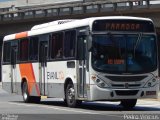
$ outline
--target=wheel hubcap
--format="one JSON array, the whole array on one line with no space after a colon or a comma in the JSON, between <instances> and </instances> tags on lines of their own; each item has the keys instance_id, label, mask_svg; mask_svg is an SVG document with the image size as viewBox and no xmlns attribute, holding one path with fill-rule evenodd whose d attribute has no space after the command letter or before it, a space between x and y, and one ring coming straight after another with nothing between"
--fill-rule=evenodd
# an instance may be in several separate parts
<instances>
[{"instance_id":1,"label":"wheel hubcap","mask_svg":"<svg viewBox=\"0 0 160 120\"><path fill-rule=\"evenodd\" d=\"M68 93L68 98L70 103L72 103L74 100L75 96L75 92L74 88L70 87L72 88L69 88Z\"/></svg>"},{"instance_id":2,"label":"wheel hubcap","mask_svg":"<svg viewBox=\"0 0 160 120\"><path fill-rule=\"evenodd\" d=\"M24 87L23 94L24 100L27 100L28 96L27 91L27 86L25 84Z\"/></svg>"},{"instance_id":3,"label":"wheel hubcap","mask_svg":"<svg viewBox=\"0 0 160 120\"><path fill-rule=\"evenodd\" d=\"M24 92L23 95L25 100L26 100L28 96L26 92Z\"/></svg>"}]
</instances>

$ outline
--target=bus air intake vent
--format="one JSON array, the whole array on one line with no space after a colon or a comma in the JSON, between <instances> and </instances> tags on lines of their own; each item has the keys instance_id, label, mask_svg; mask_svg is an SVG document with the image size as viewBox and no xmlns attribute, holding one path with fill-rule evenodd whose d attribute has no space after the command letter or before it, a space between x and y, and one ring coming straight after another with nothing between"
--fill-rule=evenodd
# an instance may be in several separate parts
<instances>
[{"instance_id":1,"label":"bus air intake vent","mask_svg":"<svg viewBox=\"0 0 160 120\"><path fill-rule=\"evenodd\" d=\"M111 81L122 82L129 82L140 81L147 77L148 76L107 76L105 77L111 80Z\"/></svg>"},{"instance_id":2,"label":"bus air intake vent","mask_svg":"<svg viewBox=\"0 0 160 120\"><path fill-rule=\"evenodd\" d=\"M111 84L113 88L125 88L125 84ZM128 84L128 88L136 88L141 86L141 84Z\"/></svg>"},{"instance_id":3,"label":"bus air intake vent","mask_svg":"<svg viewBox=\"0 0 160 120\"><path fill-rule=\"evenodd\" d=\"M122 96L128 96L137 95L137 94L139 90L117 90L115 91L117 95Z\"/></svg>"}]
</instances>

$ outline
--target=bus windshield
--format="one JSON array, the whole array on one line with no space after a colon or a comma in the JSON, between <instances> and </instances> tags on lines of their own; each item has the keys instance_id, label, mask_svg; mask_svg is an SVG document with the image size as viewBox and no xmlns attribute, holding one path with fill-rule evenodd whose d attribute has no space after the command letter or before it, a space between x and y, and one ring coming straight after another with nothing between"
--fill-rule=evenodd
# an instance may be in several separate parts
<instances>
[{"instance_id":1,"label":"bus windshield","mask_svg":"<svg viewBox=\"0 0 160 120\"><path fill-rule=\"evenodd\" d=\"M157 67L157 57L156 39L155 35L147 34L103 34L99 35L93 35L92 52L92 68L98 71L110 73L121 73L119 74L128 73L142 73L154 71Z\"/></svg>"}]
</instances>

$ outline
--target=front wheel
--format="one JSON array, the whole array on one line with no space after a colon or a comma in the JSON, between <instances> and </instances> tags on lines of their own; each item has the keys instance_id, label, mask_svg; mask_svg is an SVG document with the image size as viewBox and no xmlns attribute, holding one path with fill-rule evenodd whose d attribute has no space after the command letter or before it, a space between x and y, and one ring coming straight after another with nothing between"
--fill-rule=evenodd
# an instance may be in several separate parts
<instances>
[{"instance_id":1,"label":"front wheel","mask_svg":"<svg viewBox=\"0 0 160 120\"><path fill-rule=\"evenodd\" d=\"M121 105L124 107L122 108L129 109L133 109L131 108L135 107L136 103L137 103L137 99L130 99L126 100L121 100L120 106Z\"/></svg>"},{"instance_id":2,"label":"front wheel","mask_svg":"<svg viewBox=\"0 0 160 120\"><path fill-rule=\"evenodd\" d=\"M67 104L68 107L75 107L81 104L82 102L83 101L77 100L75 98L75 92L74 85L71 83L69 83L66 88L65 93L65 100Z\"/></svg>"},{"instance_id":3,"label":"front wheel","mask_svg":"<svg viewBox=\"0 0 160 120\"><path fill-rule=\"evenodd\" d=\"M29 95L27 82L24 82L22 86L22 93L23 99L25 103L29 103L33 102L36 103L40 102L40 97L38 96L31 96Z\"/></svg>"}]
</instances>

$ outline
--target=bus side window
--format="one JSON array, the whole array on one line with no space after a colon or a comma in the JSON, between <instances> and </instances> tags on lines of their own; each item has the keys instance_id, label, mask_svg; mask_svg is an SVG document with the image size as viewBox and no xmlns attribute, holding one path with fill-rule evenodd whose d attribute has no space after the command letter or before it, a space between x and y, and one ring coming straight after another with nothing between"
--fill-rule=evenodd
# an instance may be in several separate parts
<instances>
[{"instance_id":1,"label":"bus side window","mask_svg":"<svg viewBox=\"0 0 160 120\"><path fill-rule=\"evenodd\" d=\"M11 43L9 42L4 42L3 56L3 62L6 63L6 62L10 62L11 58L11 54L10 56L11 52L11 48L10 50L11 46Z\"/></svg>"},{"instance_id":2,"label":"bus side window","mask_svg":"<svg viewBox=\"0 0 160 120\"><path fill-rule=\"evenodd\" d=\"M74 57L75 55L75 47L76 35L76 31L74 30L70 31L66 31L65 33L64 46L64 57L67 58Z\"/></svg>"},{"instance_id":3,"label":"bus side window","mask_svg":"<svg viewBox=\"0 0 160 120\"><path fill-rule=\"evenodd\" d=\"M86 58L86 38L87 40L86 36L78 36L77 43L77 59L80 60L85 60Z\"/></svg>"},{"instance_id":4,"label":"bus side window","mask_svg":"<svg viewBox=\"0 0 160 120\"><path fill-rule=\"evenodd\" d=\"M30 38L29 51L29 58L31 61L35 61L38 60L38 39L39 41L38 37L32 37Z\"/></svg>"},{"instance_id":5,"label":"bus side window","mask_svg":"<svg viewBox=\"0 0 160 120\"><path fill-rule=\"evenodd\" d=\"M28 38L24 38L20 40L19 45L19 60L22 61L28 61L28 55L29 57L28 51L29 43L29 39Z\"/></svg>"},{"instance_id":6,"label":"bus side window","mask_svg":"<svg viewBox=\"0 0 160 120\"><path fill-rule=\"evenodd\" d=\"M54 34L53 33L51 37L50 38L50 42L49 40L50 44L50 55L51 59L54 59L55 57L55 53L56 55L54 48L55 50L55 45L56 35Z\"/></svg>"},{"instance_id":7,"label":"bus side window","mask_svg":"<svg viewBox=\"0 0 160 120\"><path fill-rule=\"evenodd\" d=\"M51 38L50 41L50 45L51 43L50 48L50 55L51 59L62 58L63 56L63 32L59 33L53 33Z\"/></svg>"}]
</instances>

